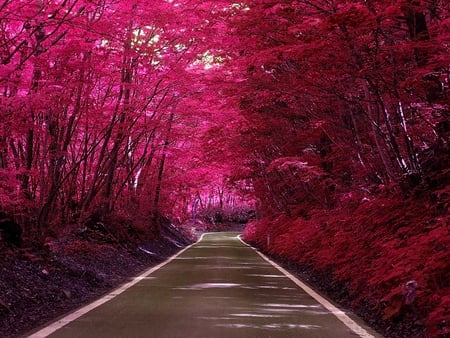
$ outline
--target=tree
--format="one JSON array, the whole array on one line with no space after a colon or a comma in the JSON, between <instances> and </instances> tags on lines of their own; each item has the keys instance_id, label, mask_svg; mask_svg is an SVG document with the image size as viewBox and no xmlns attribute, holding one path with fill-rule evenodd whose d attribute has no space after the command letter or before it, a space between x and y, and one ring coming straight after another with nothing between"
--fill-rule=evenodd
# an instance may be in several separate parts
<instances>
[{"instance_id":1,"label":"tree","mask_svg":"<svg viewBox=\"0 0 450 338\"><path fill-rule=\"evenodd\" d=\"M225 53L218 48L218 36L215 32L223 31L222 18L229 15L232 8L227 2L209 2L97 1L78 0L30 1L4 1L0 7L2 31L1 40L1 87L0 166L8 180L2 180L2 191L16 191L20 184L20 194L13 200L3 198L1 208L13 213L18 206L26 205L27 229L45 232L48 227L56 228L61 224L82 223L94 213L106 218L115 212L126 210L129 203L141 204L153 200L152 213L158 214L169 191L164 189L165 173L177 172L177 162L169 159L174 147L179 147L190 134L178 132L196 118L197 111L181 112L179 101L190 101L192 87L200 87L203 77L201 71L217 62Z\"/></svg>"},{"instance_id":2,"label":"tree","mask_svg":"<svg viewBox=\"0 0 450 338\"><path fill-rule=\"evenodd\" d=\"M406 192L419 182L424 174L420 160L420 155L439 141L437 127L445 117L447 87L446 87L448 47L442 42L449 38L442 26L442 19L448 15L448 5L440 3L433 7L412 2L354 2L334 1L325 3L318 1L254 1L248 3L249 9L235 19L241 41L239 62L246 81L239 83L241 98L241 112L251 123L253 132L243 134L245 142L250 142L249 137L257 141L250 148L249 158L253 158L255 175L261 177L259 196L272 195L263 206L279 205L278 210L285 210L279 196L291 194L284 190L274 193L274 184L267 176L267 168L279 158L296 156L300 161L326 172L329 178L335 182L329 188L345 190L350 185L370 186L380 184L400 184ZM419 87L433 82L436 101L430 102ZM288 186L299 185L295 178ZM431 26L434 34L428 34Z\"/></svg>"}]
</instances>

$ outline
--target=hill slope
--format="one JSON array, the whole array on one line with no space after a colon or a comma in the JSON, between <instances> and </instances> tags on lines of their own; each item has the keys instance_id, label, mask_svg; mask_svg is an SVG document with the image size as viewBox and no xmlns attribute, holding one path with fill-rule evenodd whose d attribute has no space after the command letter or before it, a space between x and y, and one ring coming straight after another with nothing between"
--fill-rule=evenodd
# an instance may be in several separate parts
<instances>
[{"instance_id":1,"label":"hill slope","mask_svg":"<svg viewBox=\"0 0 450 338\"><path fill-rule=\"evenodd\" d=\"M350 307L364 317L388 337L433 337L444 336L449 333L450 295L450 262L449 196L449 188L446 184L431 192L417 191L414 196L404 199L397 195L380 195L357 202L352 201L338 209L328 210L312 210L307 218L281 215L249 224L244 232L244 239L295 268L345 306Z\"/></svg>"},{"instance_id":2,"label":"hill slope","mask_svg":"<svg viewBox=\"0 0 450 338\"><path fill-rule=\"evenodd\" d=\"M0 337L15 337L25 333L35 327L43 324L94 299L116 287L150 266L155 265L191 242L168 223L161 227L161 236L138 244L125 244L114 239L110 233L103 232L99 229L85 229L80 232L48 241L44 247L24 243L24 248L19 249L8 246L0 240L0 251L2 255L0 262Z\"/></svg>"}]
</instances>

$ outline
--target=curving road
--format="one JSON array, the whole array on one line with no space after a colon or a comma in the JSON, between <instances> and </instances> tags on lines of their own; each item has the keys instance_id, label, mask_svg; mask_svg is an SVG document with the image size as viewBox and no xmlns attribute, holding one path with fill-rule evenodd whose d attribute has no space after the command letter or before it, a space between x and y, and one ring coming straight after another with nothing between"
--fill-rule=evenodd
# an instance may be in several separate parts
<instances>
[{"instance_id":1,"label":"curving road","mask_svg":"<svg viewBox=\"0 0 450 338\"><path fill-rule=\"evenodd\" d=\"M181 252L170 260L148 271L101 299L30 335L29 337L94 338L137 338L142 337L173 338L230 338L301 337L310 338L381 337L356 318L343 312L282 269L275 267L267 259L239 240L237 233L209 233L202 236L201 240Z\"/></svg>"}]
</instances>

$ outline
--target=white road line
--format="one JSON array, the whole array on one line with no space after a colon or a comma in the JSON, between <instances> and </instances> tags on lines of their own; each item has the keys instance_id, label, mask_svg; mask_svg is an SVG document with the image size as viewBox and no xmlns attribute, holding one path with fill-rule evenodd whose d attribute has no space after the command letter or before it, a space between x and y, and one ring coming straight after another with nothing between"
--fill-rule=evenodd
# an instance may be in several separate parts
<instances>
[{"instance_id":1,"label":"white road line","mask_svg":"<svg viewBox=\"0 0 450 338\"><path fill-rule=\"evenodd\" d=\"M242 240L241 236L236 236L242 243L251 248L257 253L266 261L272 265L294 282L298 286L302 289L323 306L334 315L350 329L362 338L376 338L352 319L346 315L343 311L339 309L312 289L289 272L279 265L271 260L266 256L250 245Z\"/></svg>"},{"instance_id":2,"label":"white road line","mask_svg":"<svg viewBox=\"0 0 450 338\"><path fill-rule=\"evenodd\" d=\"M107 302L123 292L134 285L141 281L157 270L168 264L178 256L199 242L203 239L203 234L198 241L188 246L182 250L165 261L145 271L140 275L134 278L129 282L116 289L110 293L99 299L69 314L61 319L54 322L48 326L28 336L28 338L42 338L47 337L59 329L82 316L92 310Z\"/></svg>"}]
</instances>

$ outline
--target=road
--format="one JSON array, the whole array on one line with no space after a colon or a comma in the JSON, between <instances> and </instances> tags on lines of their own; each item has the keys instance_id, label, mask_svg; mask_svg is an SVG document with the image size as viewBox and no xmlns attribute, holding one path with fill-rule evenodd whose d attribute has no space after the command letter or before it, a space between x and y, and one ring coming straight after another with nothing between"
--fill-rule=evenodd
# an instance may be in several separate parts
<instances>
[{"instance_id":1,"label":"road","mask_svg":"<svg viewBox=\"0 0 450 338\"><path fill-rule=\"evenodd\" d=\"M329 302L290 275L286 275L253 249L241 242L236 233L210 233L202 236L201 240L161 265L151 269L98 301L83 308L30 335L30 338L50 337L55 338L102 338L138 338L142 337L173 338L229 338L302 337L309 338L381 337L366 326L360 320L337 309Z\"/></svg>"}]
</instances>

